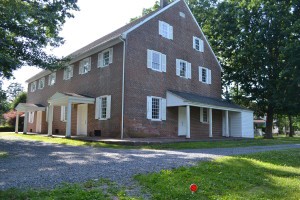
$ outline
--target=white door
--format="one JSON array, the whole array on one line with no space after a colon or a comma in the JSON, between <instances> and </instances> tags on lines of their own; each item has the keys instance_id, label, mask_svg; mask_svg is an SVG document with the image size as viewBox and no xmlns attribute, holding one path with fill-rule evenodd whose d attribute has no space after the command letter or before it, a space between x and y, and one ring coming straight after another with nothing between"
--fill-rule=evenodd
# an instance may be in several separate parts
<instances>
[{"instance_id":1,"label":"white door","mask_svg":"<svg viewBox=\"0 0 300 200\"><path fill-rule=\"evenodd\" d=\"M87 111L88 105L86 104L80 104L82 105L78 105L77 112L77 135L86 136L87 136Z\"/></svg>"},{"instance_id":2,"label":"white door","mask_svg":"<svg viewBox=\"0 0 300 200\"><path fill-rule=\"evenodd\" d=\"M186 114L186 107L178 107L178 136L186 136L187 134L187 129Z\"/></svg>"},{"instance_id":3,"label":"white door","mask_svg":"<svg viewBox=\"0 0 300 200\"><path fill-rule=\"evenodd\" d=\"M37 111L37 116L36 127L36 131L37 133L41 133L42 118L42 111Z\"/></svg>"}]
</instances>

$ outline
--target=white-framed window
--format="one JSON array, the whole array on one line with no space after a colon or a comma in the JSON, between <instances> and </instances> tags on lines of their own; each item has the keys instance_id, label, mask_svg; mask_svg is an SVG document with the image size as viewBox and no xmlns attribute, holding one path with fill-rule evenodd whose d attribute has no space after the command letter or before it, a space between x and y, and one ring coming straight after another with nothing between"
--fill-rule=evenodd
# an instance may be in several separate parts
<instances>
[{"instance_id":1,"label":"white-framed window","mask_svg":"<svg viewBox=\"0 0 300 200\"><path fill-rule=\"evenodd\" d=\"M168 39L173 40L173 26L172 26L169 24L165 22L161 21L159 21L159 35L160 35Z\"/></svg>"},{"instance_id":2,"label":"white-framed window","mask_svg":"<svg viewBox=\"0 0 300 200\"><path fill-rule=\"evenodd\" d=\"M109 48L111 49L107 49L98 54L98 68L101 67L105 67L112 63L113 61L113 48Z\"/></svg>"},{"instance_id":3,"label":"white-framed window","mask_svg":"<svg viewBox=\"0 0 300 200\"><path fill-rule=\"evenodd\" d=\"M199 81L204 83L207 84L211 84L211 79L212 81L211 74L211 70L208 69L203 67L199 67Z\"/></svg>"},{"instance_id":4,"label":"white-framed window","mask_svg":"<svg viewBox=\"0 0 300 200\"><path fill-rule=\"evenodd\" d=\"M176 59L176 75L187 79L191 79L191 63L188 62L180 59Z\"/></svg>"},{"instance_id":5,"label":"white-framed window","mask_svg":"<svg viewBox=\"0 0 300 200\"><path fill-rule=\"evenodd\" d=\"M67 120L67 106L61 106L61 114L60 119L62 122L66 122Z\"/></svg>"},{"instance_id":6,"label":"white-framed window","mask_svg":"<svg viewBox=\"0 0 300 200\"><path fill-rule=\"evenodd\" d=\"M87 58L86 58L80 61L79 68L79 74L84 74L88 73L91 69L91 58L89 57Z\"/></svg>"},{"instance_id":7,"label":"white-framed window","mask_svg":"<svg viewBox=\"0 0 300 200\"><path fill-rule=\"evenodd\" d=\"M51 74L50 74L48 78L48 85L51 86L55 84L56 80L56 72L55 72Z\"/></svg>"},{"instance_id":8,"label":"white-framed window","mask_svg":"<svg viewBox=\"0 0 300 200\"><path fill-rule=\"evenodd\" d=\"M95 119L102 120L107 120L111 118L111 95L103 95L105 96L101 96L97 98L96 98L95 115Z\"/></svg>"},{"instance_id":9,"label":"white-framed window","mask_svg":"<svg viewBox=\"0 0 300 200\"><path fill-rule=\"evenodd\" d=\"M28 123L34 123L34 112L29 112L28 115Z\"/></svg>"},{"instance_id":10,"label":"white-framed window","mask_svg":"<svg viewBox=\"0 0 300 200\"><path fill-rule=\"evenodd\" d=\"M159 121L166 120L166 99L159 97L151 96L147 96L147 119L149 119L153 121Z\"/></svg>"},{"instance_id":11,"label":"white-framed window","mask_svg":"<svg viewBox=\"0 0 300 200\"><path fill-rule=\"evenodd\" d=\"M156 51L147 49L147 68L149 68L156 71L161 72L166 72L166 55Z\"/></svg>"},{"instance_id":12,"label":"white-framed window","mask_svg":"<svg viewBox=\"0 0 300 200\"><path fill-rule=\"evenodd\" d=\"M31 89L30 90L31 92L35 92L36 90L37 82L35 81L31 83L30 87Z\"/></svg>"},{"instance_id":13,"label":"white-framed window","mask_svg":"<svg viewBox=\"0 0 300 200\"><path fill-rule=\"evenodd\" d=\"M210 109L207 108L200 108L200 122L204 123L208 123L209 121L209 114L208 110Z\"/></svg>"},{"instance_id":14,"label":"white-framed window","mask_svg":"<svg viewBox=\"0 0 300 200\"><path fill-rule=\"evenodd\" d=\"M38 85L38 89L43 89L45 85L45 77L44 77L40 79L39 78Z\"/></svg>"},{"instance_id":15,"label":"white-framed window","mask_svg":"<svg viewBox=\"0 0 300 200\"><path fill-rule=\"evenodd\" d=\"M204 52L204 44L203 40L199 38L194 36L193 39L193 48L198 51L200 52Z\"/></svg>"},{"instance_id":16,"label":"white-framed window","mask_svg":"<svg viewBox=\"0 0 300 200\"><path fill-rule=\"evenodd\" d=\"M74 66L72 65L69 66L64 69L64 75L63 79L66 80L68 80L72 78L73 76L73 70Z\"/></svg>"}]
</instances>

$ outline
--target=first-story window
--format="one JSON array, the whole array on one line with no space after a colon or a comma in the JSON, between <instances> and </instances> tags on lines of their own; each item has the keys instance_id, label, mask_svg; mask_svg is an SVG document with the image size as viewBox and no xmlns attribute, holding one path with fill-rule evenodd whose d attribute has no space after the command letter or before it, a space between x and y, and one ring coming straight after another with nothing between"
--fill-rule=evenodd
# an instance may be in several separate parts
<instances>
[{"instance_id":1,"label":"first-story window","mask_svg":"<svg viewBox=\"0 0 300 200\"><path fill-rule=\"evenodd\" d=\"M159 97L148 96L147 99L147 119L154 120L152 121L157 121L166 120L166 99Z\"/></svg>"},{"instance_id":2,"label":"first-story window","mask_svg":"<svg viewBox=\"0 0 300 200\"><path fill-rule=\"evenodd\" d=\"M42 78L38 81L38 89L43 89L45 85L45 78L44 77Z\"/></svg>"},{"instance_id":3,"label":"first-story window","mask_svg":"<svg viewBox=\"0 0 300 200\"><path fill-rule=\"evenodd\" d=\"M61 106L61 120L62 122L66 122L67 120L67 106Z\"/></svg>"},{"instance_id":4,"label":"first-story window","mask_svg":"<svg viewBox=\"0 0 300 200\"><path fill-rule=\"evenodd\" d=\"M208 117L209 117L208 108L200 108L200 122L204 123L208 123L209 122Z\"/></svg>"},{"instance_id":5,"label":"first-story window","mask_svg":"<svg viewBox=\"0 0 300 200\"><path fill-rule=\"evenodd\" d=\"M186 61L180 59L176 59L176 75L184 78L191 79L191 63L189 63Z\"/></svg>"},{"instance_id":6,"label":"first-story window","mask_svg":"<svg viewBox=\"0 0 300 200\"><path fill-rule=\"evenodd\" d=\"M31 90L29 91L34 92L36 91L36 86L37 82L35 81L36 82L32 82L31 85Z\"/></svg>"},{"instance_id":7,"label":"first-story window","mask_svg":"<svg viewBox=\"0 0 300 200\"><path fill-rule=\"evenodd\" d=\"M34 123L34 112L29 112L28 117L28 123Z\"/></svg>"},{"instance_id":8,"label":"first-story window","mask_svg":"<svg viewBox=\"0 0 300 200\"><path fill-rule=\"evenodd\" d=\"M203 67L199 67L199 81L207 84L211 84L211 78L212 80L211 75L211 70L208 69Z\"/></svg>"},{"instance_id":9,"label":"first-story window","mask_svg":"<svg viewBox=\"0 0 300 200\"><path fill-rule=\"evenodd\" d=\"M56 73L55 72L51 74L50 74L48 78L48 85L51 86L55 84L56 80Z\"/></svg>"},{"instance_id":10,"label":"first-story window","mask_svg":"<svg viewBox=\"0 0 300 200\"><path fill-rule=\"evenodd\" d=\"M111 96L109 95L104 95L106 96L101 96L97 98L96 97L95 119L104 120L110 119L111 115Z\"/></svg>"}]
</instances>

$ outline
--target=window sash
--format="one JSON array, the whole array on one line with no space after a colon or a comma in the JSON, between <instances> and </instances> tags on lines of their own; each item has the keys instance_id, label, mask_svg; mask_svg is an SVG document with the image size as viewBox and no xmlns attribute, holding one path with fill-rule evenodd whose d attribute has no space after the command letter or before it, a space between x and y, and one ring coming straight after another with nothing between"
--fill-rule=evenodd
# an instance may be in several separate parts
<instances>
[{"instance_id":1,"label":"window sash","mask_svg":"<svg viewBox=\"0 0 300 200\"><path fill-rule=\"evenodd\" d=\"M102 97L101 106L101 117L102 119L106 119L107 117L107 97Z\"/></svg>"},{"instance_id":2,"label":"window sash","mask_svg":"<svg viewBox=\"0 0 300 200\"><path fill-rule=\"evenodd\" d=\"M161 120L161 105L160 107L161 102L161 98L157 98L153 97L152 100L152 115L151 115L153 120Z\"/></svg>"},{"instance_id":3,"label":"window sash","mask_svg":"<svg viewBox=\"0 0 300 200\"><path fill-rule=\"evenodd\" d=\"M187 75L187 63L183 61L180 61L180 75L181 77L185 77L186 79Z\"/></svg>"},{"instance_id":4,"label":"window sash","mask_svg":"<svg viewBox=\"0 0 300 200\"><path fill-rule=\"evenodd\" d=\"M36 88L36 82L37 81L31 83L31 92L35 92Z\"/></svg>"},{"instance_id":5,"label":"window sash","mask_svg":"<svg viewBox=\"0 0 300 200\"><path fill-rule=\"evenodd\" d=\"M57 74L53 73L49 75L49 80L48 85L50 85L51 86L55 84L56 80L56 75Z\"/></svg>"},{"instance_id":6,"label":"window sash","mask_svg":"<svg viewBox=\"0 0 300 200\"><path fill-rule=\"evenodd\" d=\"M38 85L38 89L43 89L45 85L45 78L43 78L39 80Z\"/></svg>"}]
</instances>

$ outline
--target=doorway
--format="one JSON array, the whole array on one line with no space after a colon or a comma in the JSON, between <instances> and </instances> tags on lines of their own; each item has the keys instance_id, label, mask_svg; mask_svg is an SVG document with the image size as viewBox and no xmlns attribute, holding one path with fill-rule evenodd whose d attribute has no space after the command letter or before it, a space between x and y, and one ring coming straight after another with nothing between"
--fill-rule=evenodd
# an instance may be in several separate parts
<instances>
[{"instance_id":1,"label":"doorway","mask_svg":"<svg viewBox=\"0 0 300 200\"><path fill-rule=\"evenodd\" d=\"M77 135L83 136L87 136L87 117L88 105L86 104L79 104L77 108Z\"/></svg>"},{"instance_id":2,"label":"doorway","mask_svg":"<svg viewBox=\"0 0 300 200\"><path fill-rule=\"evenodd\" d=\"M186 107L178 107L178 136L186 136L187 134L187 123L186 118L187 120L186 111Z\"/></svg>"}]
</instances>

